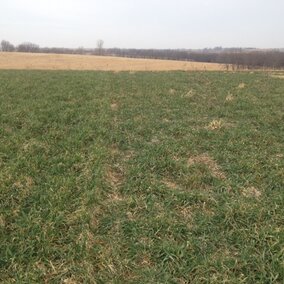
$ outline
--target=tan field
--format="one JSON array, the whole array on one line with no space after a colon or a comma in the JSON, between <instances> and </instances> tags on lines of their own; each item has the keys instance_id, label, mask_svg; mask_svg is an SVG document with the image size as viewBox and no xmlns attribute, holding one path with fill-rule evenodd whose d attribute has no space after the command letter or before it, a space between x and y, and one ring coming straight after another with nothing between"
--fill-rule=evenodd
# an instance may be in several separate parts
<instances>
[{"instance_id":1,"label":"tan field","mask_svg":"<svg viewBox=\"0 0 284 284\"><path fill-rule=\"evenodd\" d=\"M200 70L216 71L225 70L225 65L221 64L180 61L166 60L140 59L114 57L102 56L80 55L52 54L13 53L0 52L0 69L19 69L42 70L92 70L115 71L171 71L175 70L192 71L202 71Z\"/></svg>"}]
</instances>

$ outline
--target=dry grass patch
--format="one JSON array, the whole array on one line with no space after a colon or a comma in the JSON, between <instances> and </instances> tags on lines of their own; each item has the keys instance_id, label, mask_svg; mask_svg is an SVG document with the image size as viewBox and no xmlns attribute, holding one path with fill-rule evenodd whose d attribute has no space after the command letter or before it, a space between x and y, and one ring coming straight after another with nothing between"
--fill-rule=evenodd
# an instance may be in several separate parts
<instances>
[{"instance_id":1,"label":"dry grass patch","mask_svg":"<svg viewBox=\"0 0 284 284\"><path fill-rule=\"evenodd\" d=\"M108 194L108 200L110 200L112 202L120 202L125 200L119 193L115 192L114 192L110 194Z\"/></svg>"},{"instance_id":2,"label":"dry grass patch","mask_svg":"<svg viewBox=\"0 0 284 284\"><path fill-rule=\"evenodd\" d=\"M242 194L246 197L250 197L259 198L262 194L257 188L253 187L249 187L247 188L243 188L242 190Z\"/></svg>"},{"instance_id":3,"label":"dry grass patch","mask_svg":"<svg viewBox=\"0 0 284 284\"><path fill-rule=\"evenodd\" d=\"M3 215L0 215L0 228L4 228L5 226L5 220Z\"/></svg>"},{"instance_id":4,"label":"dry grass patch","mask_svg":"<svg viewBox=\"0 0 284 284\"><path fill-rule=\"evenodd\" d=\"M244 89L246 87L245 83L240 83L237 88L240 89Z\"/></svg>"},{"instance_id":5,"label":"dry grass patch","mask_svg":"<svg viewBox=\"0 0 284 284\"><path fill-rule=\"evenodd\" d=\"M233 95L229 93L226 98L226 101L229 102L233 101L234 100L234 96Z\"/></svg>"},{"instance_id":6,"label":"dry grass patch","mask_svg":"<svg viewBox=\"0 0 284 284\"><path fill-rule=\"evenodd\" d=\"M192 220L193 216L192 212L192 208L188 206L179 206L181 207L177 207L176 210L177 214L184 220L186 221L191 220Z\"/></svg>"},{"instance_id":7,"label":"dry grass patch","mask_svg":"<svg viewBox=\"0 0 284 284\"><path fill-rule=\"evenodd\" d=\"M114 102L112 104L111 102L110 108L111 106L111 110L116 111L118 110L118 103Z\"/></svg>"},{"instance_id":8,"label":"dry grass patch","mask_svg":"<svg viewBox=\"0 0 284 284\"><path fill-rule=\"evenodd\" d=\"M196 164L203 164L208 167L213 177L223 180L226 179L226 175L224 174L219 166L208 154L205 153L194 157L189 158L187 164L189 165L187 166L192 166Z\"/></svg>"},{"instance_id":9,"label":"dry grass patch","mask_svg":"<svg viewBox=\"0 0 284 284\"><path fill-rule=\"evenodd\" d=\"M240 83L237 88L240 89L244 89L246 86L246 84L244 83Z\"/></svg>"},{"instance_id":10,"label":"dry grass patch","mask_svg":"<svg viewBox=\"0 0 284 284\"><path fill-rule=\"evenodd\" d=\"M212 71L221 71L225 70L225 64L209 63L166 60L148 59L140 59L119 57L101 56L82 55L60 54L25 53L11 52L13 53L4 52L0 54L0 69L45 70L96 70L120 72L121 71L129 71L132 75L136 71L173 71L177 70L188 71L201 71L205 70Z\"/></svg>"},{"instance_id":11,"label":"dry grass patch","mask_svg":"<svg viewBox=\"0 0 284 284\"><path fill-rule=\"evenodd\" d=\"M174 189L172 190L177 189L178 189L179 186L175 183L171 181L165 179L161 182L169 188L170 189Z\"/></svg>"},{"instance_id":12,"label":"dry grass patch","mask_svg":"<svg viewBox=\"0 0 284 284\"><path fill-rule=\"evenodd\" d=\"M192 89L190 89L187 93L182 96L184 98L191 98L195 95L195 91Z\"/></svg>"},{"instance_id":13,"label":"dry grass patch","mask_svg":"<svg viewBox=\"0 0 284 284\"><path fill-rule=\"evenodd\" d=\"M122 171L118 171L117 169L109 168L108 168L106 172L106 179L113 188L117 188L119 186L123 183L123 175Z\"/></svg>"},{"instance_id":14,"label":"dry grass patch","mask_svg":"<svg viewBox=\"0 0 284 284\"><path fill-rule=\"evenodd\" d=\"M64 284L78 284L79 282L78 283L76 279L75 281L75 279L71 277L72 278L68 278L64 280L63 281Z\"/></svg>"},{"instance_id":15,"label":"dry grass patch","mask_svg":"<svg viewBox=\"0 0 284 284\"><path fill-rule=\"evenodd\" d=\"M142 253L142 255L140 255L137 262L139 267L151 267L153 264L151 260L151 258L149 254L145 252L146 253Z\"/></svg>"},{"instance_id":16,"label":"dry grass patch","mask_svg":"<svg viewBox=\"0 0 284 284\"><path fill-rule=\"evenodd\" d=\"M208 126L205 128L208 130L217 130L221 129L224 125L224 123L220 118L219 120L215 119L214 120L210 122Z\"/></svg>"},{"instance_id":17,"label":"dry grass patch","mask_svg":"<svg viewBox=\"0 0 284 284\"><path fill-rule=\"evenodd\" d=\"M152 138L151 141L152 144L156 144L160 143L160 141L156 136Z\"/></svg>"},{"instance_id":18,"label":"dry grass patch","mask_svg":"<svg viewBox=\"0 0 284 284\"><path fill-rule=\"evenodd\" d=\"M27 152L31 151L36 148L41 149L45 151L48 149L48 145L45 143L32 138L33 139L31 139L25 143L23 145L23 147L22 145L24 151Z\"/></svg>"},{"instance_id":19,"label":"dry grass patch","mask_svg":"<svg viewBox=\"0 0 284 284\"><path fill-rule=\"evenodd\" d=\"M176 90L171 88L169 91L170 94L172 95L176 93Z\"/></svg>"},{"instance_id":20,"label":"dry grass patch","mask_svg":"<svg viewBox=\"0 0 284 284\"><path fill-rule=\"evenodd\" d=\"M128 151L124 151L122 154L122 159L125 161L127 161L131 159L135 156L135 151L131 150L126 150Z\"/></svg>"},{"instance_id":21,"label":"dry grass patch","mask_svg":"<svg viewBox=\"0 0 284 284\"><path fill-rule=\"evenodd\" d=\"M277 75L269 75L273 78L275 78L284 79L284 75L279 75L281 74Z\"/></svg>"}]
</instances>

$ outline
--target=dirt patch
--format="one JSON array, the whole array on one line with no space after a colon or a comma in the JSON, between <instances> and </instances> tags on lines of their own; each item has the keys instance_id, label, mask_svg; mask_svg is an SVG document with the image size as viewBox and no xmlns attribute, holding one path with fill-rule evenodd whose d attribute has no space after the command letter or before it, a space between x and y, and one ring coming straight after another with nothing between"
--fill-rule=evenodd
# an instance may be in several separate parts
<instances>
[{"instance_id":1,"label":"dirt patch","mask_svg":"<svg viewBox=\"0 0 284 284\"><path fill-rule=\"evenodd\" d=\"M247 197L251 197L258 198L262 195L260 191L257 188L253 187L250 187L242 189L242 192L243 196Z\"/></svg>"},{"instance_id":2,"label":"dirt patch","mask_svg":"<svg viewBox=\"0 0 284 284\"><path fill-rule=\"evenodd\" d=\"M225 178L226 180L226 175L223 173L221 169L218 165L208 154L205 153L194 157L189 158L187 163L189 167L190 166L197 164L203 164L207 166L211 173L213 177L224 180Z\"/></svg>"}]
</instances>

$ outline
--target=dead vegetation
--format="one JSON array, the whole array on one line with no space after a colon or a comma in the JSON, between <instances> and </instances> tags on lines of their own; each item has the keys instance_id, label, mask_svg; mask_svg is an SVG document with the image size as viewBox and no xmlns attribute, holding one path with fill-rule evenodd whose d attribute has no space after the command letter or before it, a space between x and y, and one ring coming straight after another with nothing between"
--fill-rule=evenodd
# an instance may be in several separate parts
<instances>
[{"instance_id":1,"label":"dead vegetation","mask_svg":"<svg viewBox=\"0 0 284 284\"><path fill-rule=\"evenodd\" d=\"M6 52L4 53L0 53L0 69L47 70L91 70L114 71L130 71L132 75L136 71L172 71L176 70L191 71L221 71L226 69L224 64L180 61L168 60L144 59L124 58L120 57L100 56L82 55L52 54L30 53L13 53Z\"/></svg>"},{"instance_id":2,"label":"dead vegetation","mask_svg":"<svg viewBox=\"0 0 284 284\"><path fill-rule=\"evenodd\" d=\"M178 185L175 183L169 180L165 179L161 182L169 188L169 189L173 189L173 190L178 188Z\"/></svg>"},{"instance_id":3,"label":"dead vegetation","mask_svg":"<svg viewBox=\"0 0 284 284\"><path fill-rule=\"evenodd\" d=\"M111 108L113 111L117 111L118 109L118 103L114 102L112 103L111 104Z\"/></svg>"},{"instance_id":4,"label":"dead vegetation","mask_svg":"<svg viewBox=\"0 0 284 284\"><path fill-rule=\"evenodd\" d=\"M223 121L219 119L220 120L213 119L215 120L212 120L206 128L206 129L211 130L216 130L221 129L224 125Z\"/></svg>"},{"instance_id":5,"label":"dead vegetation","mask_svg":"<svg viewBox=\"0 0 284 284\"><path fill-rule=\"evenodd\" d=\"M123 183L123 176L122 172L117 169L112 168L108 168L106 172L106 178L109 183L113 188L117 188L119 186Z\"/></svg>"},{"instance_id":6,"label":"dead vegetation","mask_svg":"<svg viewBox=\"0 0 284 284\"><path fill-rule=\"evenodd\" d=\"M238 85L238 89L244 89L246 87L245 83L241 83Z\"/></svg>"},{"instance_id":7,"label":"dead vegetation","mask_svg":"<svg viewBox=\"0 0 284 284\"><path fill-rule=\"evenodd\" d=\"M271 75L271 77L275 78L284 79L284 74L281 74L277 75Z\"/></svg>"},{"instance_id":8,"label":"dead vegetation","mask_svg":"<svg viewBox=\"0 0 284 284\"><path fill-rule=\"evenodd\" d=\"M210 171L213 177L223 180L226 179L226 175L223 172L219 166L216 162L216 161L211 158L208 154L204 153L193 157L190 157L187 162L188 166L192 166L196 164L204 164Z\"/></svg>"},{"instance_id":9,"label":"dead vegetation","mask_svg":"<svg viewBox=\"0 0 284 284\"><path fill-rule=\"evenodd\" d=\"M230 93L229 93L226 98L226 101L229 102L230 102L234 100L234 96Z\"/></svg>"},{"instance_id":10,"label":"dead vegetation","mask_svg":"<svg viewBox=\"0 0 284 284\"><path fill-rule=\"evenodd\" d=\"M247 197L251 197L258 198L261 196L261 192L256 188L252 186L251 187L243 188L242 191L243 196Z\"/></svg>"}]
</instances>

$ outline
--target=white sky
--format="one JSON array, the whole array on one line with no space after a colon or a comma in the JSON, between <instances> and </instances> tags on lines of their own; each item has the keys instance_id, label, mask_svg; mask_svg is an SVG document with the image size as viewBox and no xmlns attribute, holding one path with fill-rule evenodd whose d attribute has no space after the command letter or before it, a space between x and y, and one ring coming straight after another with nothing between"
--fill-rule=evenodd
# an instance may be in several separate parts
<instances>
[{"instance_id":1,"label":"white sky","mask_svg":"<svg viewBox=\"0 0 284 284\"><path fill-rule=\"evenodd\" d=\"M106 47L145 48L201 48L218 46L229 47L235 47L284 48L284 0L143 0L9 0L0 0L0 40L5 39L17 44L27 40L36 43L41 46L74 47L95 47L97 39L103 39Z\"/></svg>"}]
</instances>

